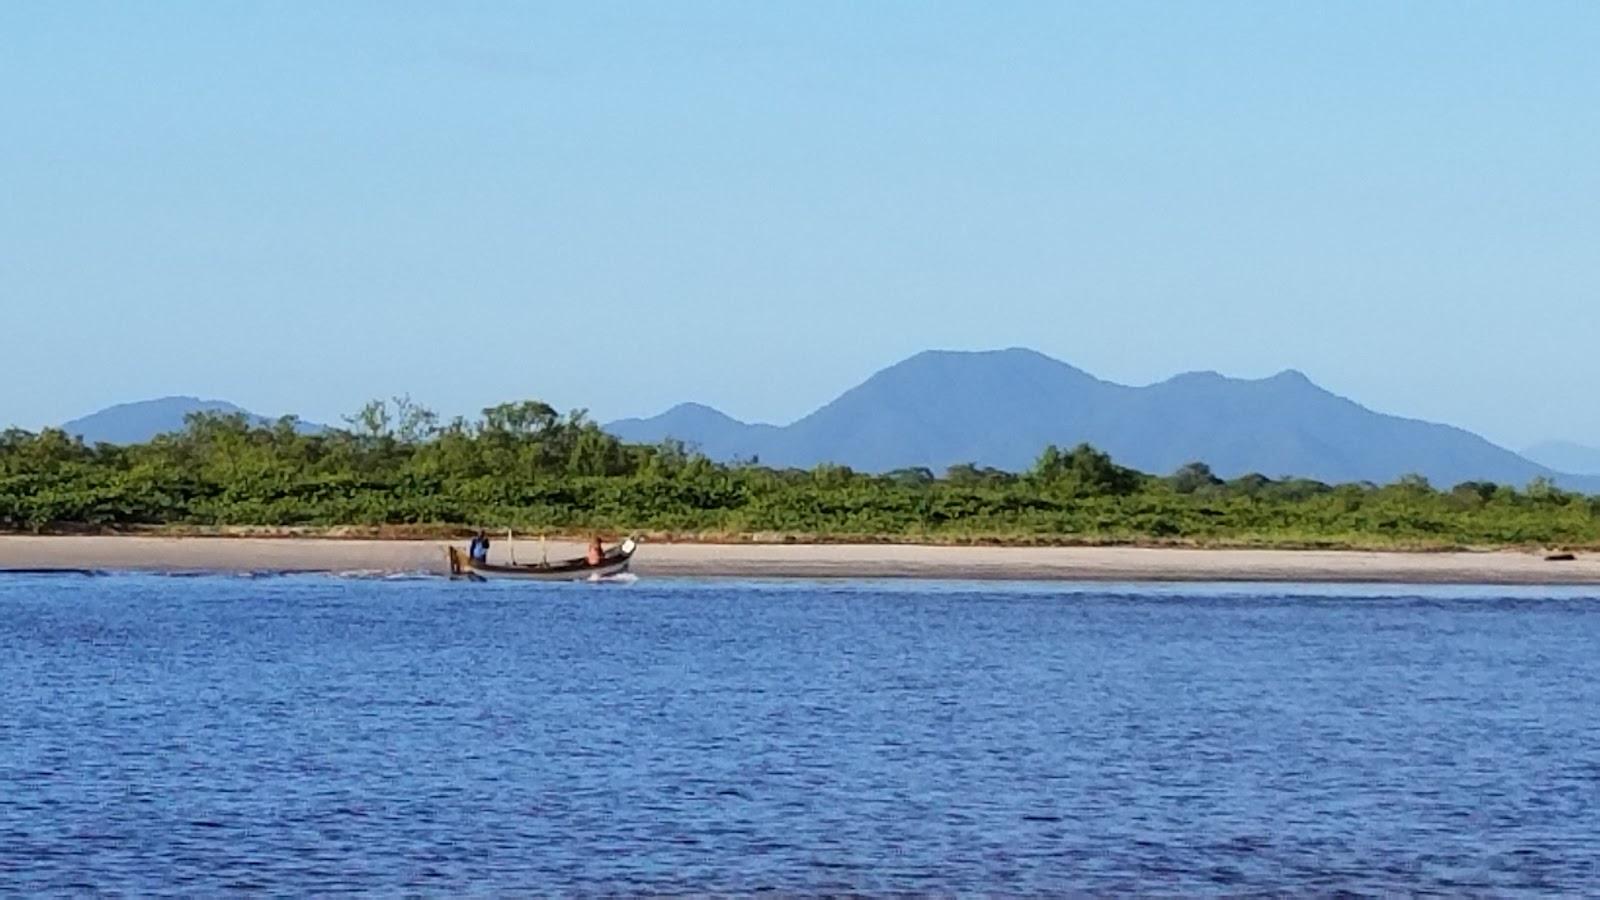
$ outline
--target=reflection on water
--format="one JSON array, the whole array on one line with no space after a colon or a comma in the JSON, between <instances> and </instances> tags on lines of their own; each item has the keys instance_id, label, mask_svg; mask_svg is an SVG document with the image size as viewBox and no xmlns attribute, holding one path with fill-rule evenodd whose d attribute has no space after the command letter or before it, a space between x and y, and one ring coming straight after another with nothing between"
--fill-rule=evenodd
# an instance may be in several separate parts
<instances>
[{"instance_id":1,"label":"reflection on water","mask_svg":"<svg viewBox=\"0 0 1600 900\"><path fill-rule=\"evenodd\" d=\"M1314 892L1431 889L1449 893L1582 892L1600 880L1600 597L1585 591L1351 587L1131 586L641 582L630 585L469 585L435 580L162 578L0 578L0 884L9 890L240 891L676 891Z\"/></svg>"}]
</instances>

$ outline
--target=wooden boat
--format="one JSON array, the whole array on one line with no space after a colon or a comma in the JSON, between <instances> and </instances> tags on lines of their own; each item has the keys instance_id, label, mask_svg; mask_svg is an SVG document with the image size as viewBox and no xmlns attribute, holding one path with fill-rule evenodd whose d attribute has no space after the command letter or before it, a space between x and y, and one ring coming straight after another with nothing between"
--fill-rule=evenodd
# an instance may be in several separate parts
<instances>
[{"instance_id":1,"label":"wooden boat","mask_svg":"<svg viewBox=\"0 0 1600 900\"><path fill-rule=\"evenodd\" d=\"M586 557L527 564L512 563L500 564L483 563L473 560L466 552L455 546L447 547L450 576L480 581L493 579L558 581L563 580L583 580L625 573L637 548L636 540L630 538L607 550L599 563L591 566Z\"/></svg>"}]
</instances>

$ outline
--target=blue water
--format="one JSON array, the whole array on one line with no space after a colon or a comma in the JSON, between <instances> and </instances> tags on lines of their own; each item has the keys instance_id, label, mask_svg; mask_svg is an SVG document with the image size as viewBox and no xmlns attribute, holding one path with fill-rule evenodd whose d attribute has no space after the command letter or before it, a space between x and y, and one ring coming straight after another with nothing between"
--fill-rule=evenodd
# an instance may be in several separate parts
<instances>
[{"instance_id":1,"label":"blue water","mask_svg":"<svg viewBox=\"0 0 1600 900\"><path fill-rule=\"evenodd\" d=\"M1575 893L1600 889L1600 594L1586 592L1429 589L681 582L542 586L294 577L272 578L0 577L0 891L275 892L479 893L812 892L1188 893L1315 892Z\"/></svg>"}]
</instances>

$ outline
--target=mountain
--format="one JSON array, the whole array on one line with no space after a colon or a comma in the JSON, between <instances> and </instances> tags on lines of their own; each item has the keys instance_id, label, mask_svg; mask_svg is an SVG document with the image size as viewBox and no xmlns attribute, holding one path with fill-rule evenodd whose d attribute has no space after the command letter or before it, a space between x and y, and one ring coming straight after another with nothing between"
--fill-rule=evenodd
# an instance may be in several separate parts
<instances>
[{"instance_id":1,"label":"mountain","mask_svg":"<svg viewBox=\"0 0 1600 900\"><path fill-rule=\"evenodd\" d=\"M1526 449L1522 455L1542 465L1559 471L1585 475L1600 476L1600 448L1590 447L1567 441L1546 441Z\"/></svg>"},{"instance_id":2,"label":"mountain","mask_svg":"<svg viewBox=\"0 0 1600 900\"><path fill-rule=\"evenodd\" d=\"M743 423L705 405L694 403L682 403L651 419L623 419L608 424L605 429L627 442L656 443L668 437L679 435L692 435L696 449L707 456L719 460L747 459L757 454L768 438L780 431L775 426Z\"/></svg>"},{"instance_id":3,"label":"mountain","mask_svg":"<svg viewBox=\"0 0 1600 900\"><path fill-rule=\"evenodd\" d=\"M86 443L132 444L145 442L159 434L183 430L186 416L192 413L243 414L255 423L271 423L272 419L254 414L226 401L208 400L185 396L173 396L116 405L65 423L61 428L70 434L81 436ZM322 426L302 422L298 429L307 433L321 430Z\"/></svg>"},{"instance_id":4,"label":"mountain","mask_svg":"<svg viewBox=\"0 0 1600 900\"><path fill-rule=\"evenodd\" d=\"M924 465L936 471L963 461L1010 470L1026 469L1047 443L1068 446L1087 441L1120 462L1151 473L1170 473L1188 461L1205 461L1223 478L1258 472L1272 477L1299 476L1330 482L1386 482L1416 472L1445 487L1473 479L1521 485L1544 476L1572 489L1600 492L1600 478L1563 475L1459 428L1378 413L1327 391L1292 369L1266 379L1236 379L1209 372L1187 373L1144 388L1114 384L1032 350L1014 349L978 352L926 351L890 367L788 426L746 425L704 405L684 404L654 418L623 420L607 427L631 441L683 440L715 459L758 457L764 465L804 467L831 461L869 472Z\"/></svg>"}]
</instances>

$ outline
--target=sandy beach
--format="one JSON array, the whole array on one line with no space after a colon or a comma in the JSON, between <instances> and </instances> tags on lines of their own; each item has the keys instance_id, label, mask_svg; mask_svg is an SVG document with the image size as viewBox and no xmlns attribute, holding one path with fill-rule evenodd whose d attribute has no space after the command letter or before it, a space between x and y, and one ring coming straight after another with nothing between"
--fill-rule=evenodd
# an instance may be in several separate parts
<instances>
[{"instance_id":1,"label":"sandy beach","mask_svg":"<svg viewBox=\"0 0 1600 900\"><path fill-rule=\"evenodd\" d=\"M1525 584L1600 584L1600 556L1582 556L1574 562L1547 562L1538 554L1509 551L1429 553L1104 547L1003 548L902 545L646 544L635 559L634 571L642 577L836 578L907 577L949 579L1044 579L1118 581L1261 581ZM277 538L102 536L0 536L0 569L70 569L184 572L444 572L444 541ZM538 541L518 542L517 557L523 563L541 558ZM581 555L579 545L549 542L550 558ZM508 548L503 540L493 548L496 561L508 558Z\"/></svg>"}]
</instances>

